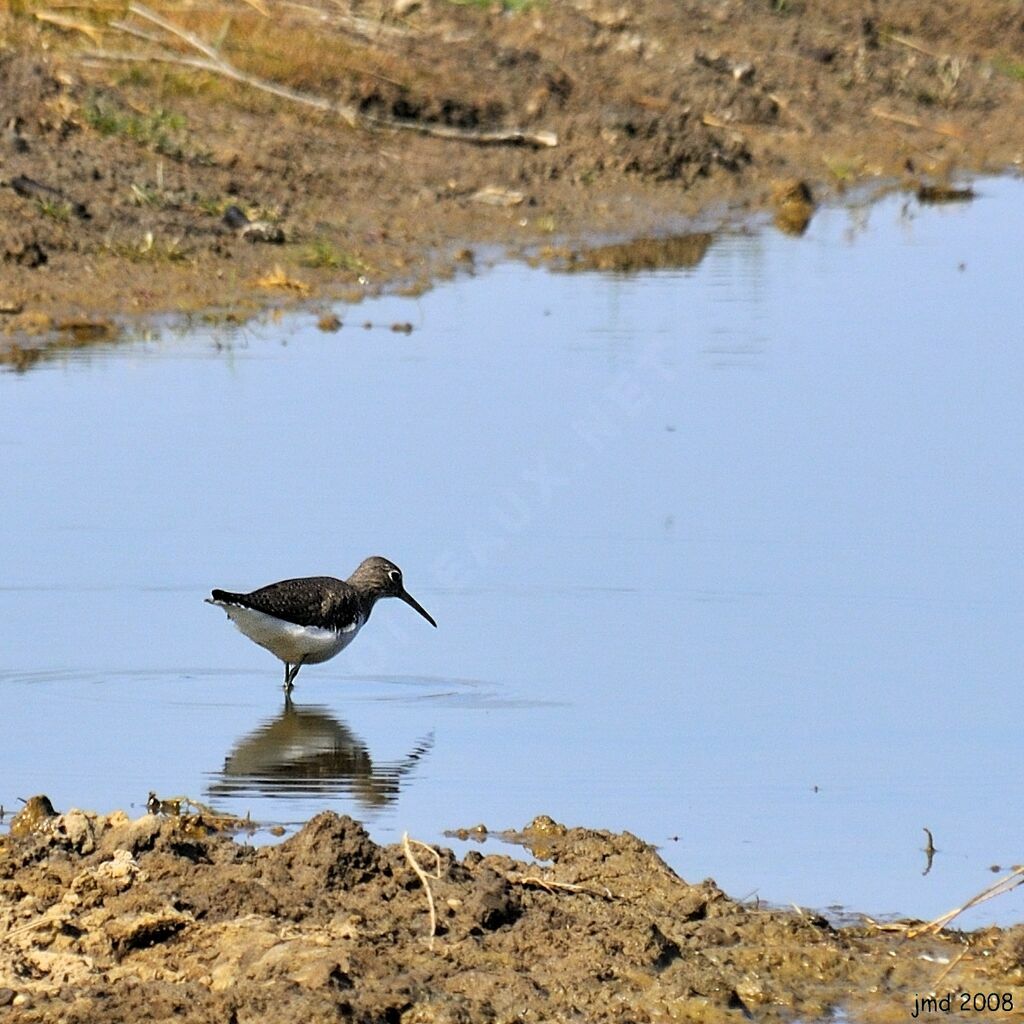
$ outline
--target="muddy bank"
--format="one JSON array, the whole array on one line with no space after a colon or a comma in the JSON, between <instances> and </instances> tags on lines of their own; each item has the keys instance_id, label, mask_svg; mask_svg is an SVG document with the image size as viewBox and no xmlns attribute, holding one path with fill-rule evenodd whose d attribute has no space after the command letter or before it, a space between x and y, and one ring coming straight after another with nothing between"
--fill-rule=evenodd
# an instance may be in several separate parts
<instances>
[{"instance_id":1,"label":"muddy bank","mask_svg":"<svg viewBox=\"0 0 1024 1024\"><path fill-rule=\"evenodd\" d=\"M517 838L532 856L527 862L508 855L515 848L493 841L459 861L446 849L376 845L355 821L325 811L279 846L255 848L210 831L194 816L69 813L21 820L0 841L0 1005L17 1022L223 1021L517 1021L563 1019L609 1021L822 1019L840 1007L862 1020L904 1020L930 992L999 992L1000 1007L984 1019L1018 1016L1024 995L1024 928L913 938L906 928L834 927L813 912L773 910L733 900L709 880L690 885L671 871L652 848L631 835L564 827L539 817Z\"/></svg>"},{"instance_id":2,"label":"muddy bank","mask_svg":"<svg viewBox=\"0 0 1024 1024\"><path fill-rule=\"evenodd\" d=\"M356 297L388 286L413 290L473 264L475 246L538 251L551 242L559 259L593 236L665 233L701 213L707 226L752 209L773 208L783 230L802 231L817 202L867 178L939 183L960 171L1014 167L1024 155L1024 14L1001 0L978 0L967 19L960 3L738 0L684 5L665 0L630 6L591 0L554 4L396 0L375 5L222 1L204 5L89 4L51 9L37 0L21 0L0 13L0 332L6 361L28 366L33 336L74 346L116 336L120 318L196 311L237 320L272 305Z\"/></svg>"}]
</instances>

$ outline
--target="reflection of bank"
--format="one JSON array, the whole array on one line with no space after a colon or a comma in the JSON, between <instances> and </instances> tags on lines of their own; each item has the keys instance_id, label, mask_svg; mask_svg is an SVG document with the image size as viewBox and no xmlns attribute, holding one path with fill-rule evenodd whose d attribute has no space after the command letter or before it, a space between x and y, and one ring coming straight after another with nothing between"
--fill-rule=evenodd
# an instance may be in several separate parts
<instances>
[{"instance_id":1,"label":"reflection of bank","mask_svg":"<svg viewBox=\"0 0 1024 1024\"><path fill-rule=\"evenodd\" d=\"M432 733L420 741L404 759L375 765L365 745L347 726L330 715L325 707L297 706L287 699L282 713L240 740L226 758L224 766L207 790L210 797L257 794L270 796L339 794L352 795L364 808L386 806L396 799L402 779L433 746Z\"/></svg>"}]
</instances>

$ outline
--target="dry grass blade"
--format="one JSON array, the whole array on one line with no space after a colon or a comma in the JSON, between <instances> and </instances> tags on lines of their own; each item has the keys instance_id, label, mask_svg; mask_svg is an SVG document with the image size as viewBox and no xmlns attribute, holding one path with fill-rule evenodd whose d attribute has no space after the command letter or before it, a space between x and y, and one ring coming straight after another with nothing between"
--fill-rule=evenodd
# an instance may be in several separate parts
<instances>
[{"instance_id":1,"label":"dry grass blade","mask_svg":"<svg viewBox=\"0 0 1024 1024\"><path fill-rule=\"evenodd\" d=\"M877 932L905 934L909 932L912 926L903 921L879 921L863 913L860 918L867 926Z\"/></svg>"},{"instance_id":2,"label":"dry grass blade","mask_svg":"<svg viewBox=\"0 0 1024 1024\"><path fill-rule=\"evenodd\" d=\"M610 900L615 899L610 890L605 887L599 890L582 885L557 881L533 875L518 875L513 873L506 876L506 880L513 884L517 884L526 887L540 888L552 894L558 891L591 895L601 899Z\"/></svg>"},{"instance_id":3,"label":"dry grass blade","mask_svg":"<svg viewBox=\"0 0 1024 1024\"><path fill-rule=\"evenodd\" d=\"M164 38L156 33L147 32L123 21L115 20L110 22L111 28L147 42L162 46L165 44Z\"/></svg>"},{"instance_id":4,"label":"dry grass blade","mask_svg":"<svg viewBox=\"0 0 1024 1024\"><path fill-rule=\"evenodd\" d=\"M255 281L258 287L270 289L277 288L293 291L302 296L308 296L311 292L310 286L300 280L289 277L280 265L275 265L274 269Z\"/></svg>"},{"instance_id":5,"label":"dry grass blade","mask_svg":"<svg viewBox=\"0 0 1024 1024\"><path fill-rule=\"evenodd\" d=\"M135 53L124 51L102 51L90 51L83 56L88 60L147 63L155 62L174 64L225 76L255 88L294 102L339 114L354 126L358 118L355 109L337 104L322 98L300 93L287 87L274 84L243 73L220 59L193 58L166 53Z\"/></svg>"},{"instance_id":6,"label":"dry grass blade","mask_svg":"<svg viewBox=\"0 0 1024 1024\"><path fill-rule=\"evenodd\" d=\"M441 876L441 862L440 855L436 849L418 840L410 840L407 832L403 833L402 846L405 857L423 886L427 897L430 920L429 949L433 949L437 923L435 901L430 883L430 879L439 880ZM435 863L434 871L428 874L416 858L412 850L413 844L429 853L434 857Z\"/></svg>"},{"instance_id":7,"label":"dry grass blade","mask_svg":"<svg viewBox=\"0 0 1024 1024\"><path fill-rule=\"evenodd\" d=\"M111 22L111 28L166 48L154 53L137 53L129 51L97 50L83 54L85 60L112 62L163 62L208 71L286 100L340 116L352 127L360 126L393 130L410 130L438 138L484 145L528 145L540 148L558 146L558 138L554 132L544 130L533 132L520 129L485 131L456 128L424 122L395 120L363 114L352 106L278 84L240 70L224 58L217 49L192 32L170 21L141 3L132 1L127 8L128 13L155 26L203 56L191 57L169 48L163 38L121 21Z\"/></svg>"},{"instance_id":8,"label":"dry grass blade","mask_svg":"<svg viewBox=\"0 0 1024 1024\"><path fill-rule=\"evenodd\" d=\"M937 990L942 981L946 978L967 955L970 951L970 945L965 945L964 949L952 960L942 970L932 983L932 988Z\"/></svg>"},{"instance_id":9,"label":"dry grass blade","mask_svg":"<svg viewBox=\"0 0 1024 1024\"><path fill-rule=\"evenodd\" d=\"M177 37L193 48L198 50L211 60L217 62L221 62L220 56L216 50L193 33L169 21L142 4L133 2L128 5L128 13L133 14L156 25L165 31Z\"/></svg>"},{"instance_id":10,"label":"dry grass blade","mask_svg":"<svg viewBox=\"0 0 1024 1024\"><path fill-rule=\"evenodd\" d=\"M133 2L128 5L128 12L157 26L203 55L205 59L189 58L171 52L139 55L122 52L99 51L86 55L92 59L135 62L156 61L177 64L211 72L290 101L339 114L351 125L356 125L358 115L354 108L267 81L241 71L222 57L217 50L193 33L170 21L140 3ZM157 42L155 37L120 22L112 26L132 35Z\"/></svg>"},{"instance_id":11,"label":"dry grass blade","mask_svg":"<svg viewBox=\"0 0 1024 1024\"><path fill-rule=\"evenodd\" d=\"M34 16L37 20L65 30L78 32L88 37L94 44L99 45L101 40L101 31L96 25L51 11L35 11Z\"/></svg>"},{"instance_id":12,"label":"dry grass blade","mask_svg":"<svg viewBox=\"0 0 1024 1024\"><path fill-rule=\"evenodd\" d=\"M2 934L5 941L6 941L41 927L53 925L53 918L44 914L29 922L9 930Z\"/></svg>"},{"instance_id":13,"label":"dry grass blade","mask_svg":"<svg viewBox=\"0 0 1024 1024\"><path fill-rule=\"evenodd\" d=\"M929 131L942 135L955 138L962 138L963 132L954 126L948 125L930 125L916 118L906 115L890 112L874 106L870 112L875 117L912 128Z\"/></svg>"},{"instance_id":14,"label":"dry grass blade","mask_svg":"<svg viewBox=\"0 0 1024 1024\"><path fill-rule=\"evenodd\" d=\"M533 132L518 129L489 131L479 131L455 128L423 122L401 121L373 117L368 115L361 115L360 119L365 123L375 127L400 130L410 130L437 138L468 142L480 145L527 145L539 148L550 148L558 145L558 138L556 132L544 130Z\"/></svg>"},{"instance_id":15,"label":"dry grass blade","mask_svg":"<svg viewBox=\"0 0 1024 1024\"><path fill-rule=\"evenodd\" d=\"M890 34L888 38L893 42L923 54L937 59L939 55L933 50L907 37L895 34Z\"/></svg>"},{"instance_id":16,"label":"dry grass blade","mask_svg":"<svg viewBox=\"0 0 1024 1024\"><path fill-rule=\"evenodd\" d=\"M919 927L907 930L908 937L914 937L920 935L938 933L943 929L954 919L967 910L991 899L1011 891L1024 883L1024 866L1018 866L1011 873L968 900L962 905Z\"/></svg>"}]
</instances>

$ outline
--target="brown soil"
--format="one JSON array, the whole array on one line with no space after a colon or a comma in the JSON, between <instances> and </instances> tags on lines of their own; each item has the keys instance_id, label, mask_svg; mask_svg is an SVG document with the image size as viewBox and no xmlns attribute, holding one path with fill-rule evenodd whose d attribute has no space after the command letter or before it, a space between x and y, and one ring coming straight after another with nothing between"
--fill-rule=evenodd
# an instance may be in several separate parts
<instances>
[{"instance_id":1,"label":"brown soil","mask_svg":"<svg viewBox=\"0 0 1024 1024\"><path fill-rule=\"evenodd\" d=\"M37 797L0 841L0 1008L17 1022L80 1024L175 1020L195 1022L390 1022L663 1021L822 1020L841 1007L857 1020L904 1021L922 996L952 994L952 1011L942 1019L1019 1019L1024 993L1024 927L963 935L915 936L904 927L832 926L813 912L775 910L734 901L709 880L692 886L673 873L652 848L631 835L564 827L541 817L514 838L545 864L519 862L500 850L468 853L460 863L450 852L409 844L424 876L419 878L402 846L378 847L355 821L325 811L279 846L254 848L208 829L195 816L98 816L77 811L54 817ZM1000 1010L959 1013L963 993L997 993ZM436 934L430 939L430 899L436 908Z\"/></svg>"},{"instance_id":2,"label":"brown soil","mask_svg":"<svg viewBox=\"0 0 1024 1024\"><path fill-rule=\"evenodd\" d=\"M672 233L700 214L706 227L750 209L774 208L781 229L800 232L819 201L865 179L945 181L952 172L1008 168L1024 155L1024 12L1005 0L975 0L967 9L954 0L833 0L722 0L701 3L507 0L486 7L472 0L384 0L378 5L229 0L152 6L243 72L343 106L349 118L282 99L251 85L178 63L88 59L88 52L204 59L199 49L116 2L47 5L40 0L19 0L0 16L0 332L7 334L6 361L28 366L41 338L73 346L112 336L126 317L199 311L236 319L279 303L357 298L384 287L416 289L472 263L475 245L549 252L564 259L589 238ZM381 120L419 129L554 134L557 145L480 144L381 127Z\"/></svg>"},{"instance_id":3,"label":"brown soil","mask_svg":"<svg viewBox=\"0 0 1024 1024\"><path fill-rule=\"evenodd\" d=\"M314 110L205 70L173 63L86 60L88 50L198 58L201 52L118 4L17 2L0 11L0 358L22 368L58 348L115 336L123 320L169 312L242 318L270 305L356 298L388 286L415 290L473 263L474 247L537 253L569 268L629 269L700 261L715 223L769 208L782 231L803 231L816 204L865 179L942 185L957 171L998 170L1021 163L1024 146L1024 11L1005 0L933 0L646 2L508 0L487 7L436 0L394 0L372 10L321 0L153 4L247 74L342 104L353 116ZM919 995L984 991L1012 1001L1014 1011L941 1013L932 1018L1007 1019L1024 1005L1024 929L934 936L864 926L835 928L815 914L772 910L734 901L709 882L686 884L637 838L535 822L521 837L542 866L497 853L440 856L440 877L427 883L437 909L437 933L431 946L427 891L400 847L377 847L354 821L323 813L280 846L253 849L181 816L68 815L27 820L0 844L0 1013L18 1021L434 1021L819 1019L841 1004L860 1019L905 1021ZM381 119L436 131L554 133L558 145L486 144L381 127ZM614 244L635 235L676 236L645 246ZM431 855L413 847L428 872Z\"/></svg>"}]
</instances>

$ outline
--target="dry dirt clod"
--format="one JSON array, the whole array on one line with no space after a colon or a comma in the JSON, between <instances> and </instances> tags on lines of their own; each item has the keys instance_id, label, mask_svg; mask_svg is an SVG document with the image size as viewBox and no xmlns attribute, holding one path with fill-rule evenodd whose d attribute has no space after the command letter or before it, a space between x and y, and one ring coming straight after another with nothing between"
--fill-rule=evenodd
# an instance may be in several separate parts
<instances>
[{"instance_id":1,"label":"dry dirt clod","mask_svg":"<svg viewBox=\"0 0 1024 1024\"><path fill-rule=\"evenodd\" d=\"M10 825L10 832L12 836L21 838L43 830L58 815L49 799L44 795L38 795L30 798L26 801L24 806L13 818Z\"/></svg>"},{"instance_id":2,"label":"dry dirt clod","mask_svg":"<svg viewBox=\"0 0 1024 1024\"><path fill-rule=\"evenodd\" d=\"M420 871L411 870L407 848L377 846L357 822L325 811L279 846L240 846L223 833L194 834L184 815L52 815L39 797L34 823L0 838L0 1005L16 1006L25 1024L150 1021L222 1022L226 1020L453 1020L579 1019L605 1024L631 1019L699 1019L715 1023L814 1017L844 1004L851 1016L906 1016L908 994L929 989L939 962L950 966L947 984L1024 995L1024 929L992 930L970 936L970 956L959 939L859 927L834 929L818 915L750 907L730 899L710 881L691 886L669 869L654 850L635 836L568 827L541 815L521 832L485 834L529 843L554 863L519 862L501 851L471 852L461 863L447 849L415 846ZM433 904L435 943L427 944L426 885Z\"/></svg>"},{"instance_id":3,"label":"dry dirt clod","mask_svg":"<svg viewBox=\"0 0 1024 1024\"><path fill-rule=\"evenodd\" d=\"M772 198L774 206L774 223L783 233L796 236L802 235L806 231L815 210L815 203L810 185L803 180L780 182L773 190Z\"/></svg>"}]
</instances>

